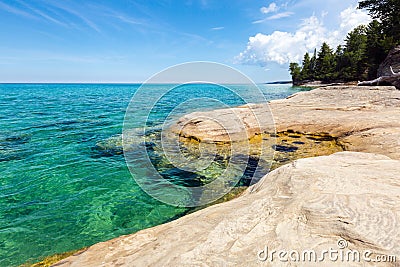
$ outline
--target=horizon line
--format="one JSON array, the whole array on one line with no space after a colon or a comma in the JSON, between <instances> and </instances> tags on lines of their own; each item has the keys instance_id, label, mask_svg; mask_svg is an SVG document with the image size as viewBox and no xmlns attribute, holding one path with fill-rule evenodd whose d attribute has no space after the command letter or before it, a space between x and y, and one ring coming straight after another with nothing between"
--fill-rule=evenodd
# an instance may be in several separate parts
<instances>
[{"instance_id":1,"label":"horizon line","mask_svg":"<svg viewBox=\"0 0 400 267\"><path fill-rule=\"evenodd\" d=\"M202 83L203 82L184 83L176 82L155 82L151 83L139 82L0 82L0 84L53 84L69 84L73 85L86 84L93 84L93 85L97 84L112 85L112 84L119 85L134 85L153 84L161 84L159 85L166 84L207 84L206 82ZM281 84L290 82L288 81L272 81L270 82L256 82L253 84L267 84L278 83L276 84L283 83ZM252 84L250 83L236 83L222 82L219 84L232 84L232 85L236 84L240 85L241 84L245 85L246 84Z\"/></svg>"}]
</instances>

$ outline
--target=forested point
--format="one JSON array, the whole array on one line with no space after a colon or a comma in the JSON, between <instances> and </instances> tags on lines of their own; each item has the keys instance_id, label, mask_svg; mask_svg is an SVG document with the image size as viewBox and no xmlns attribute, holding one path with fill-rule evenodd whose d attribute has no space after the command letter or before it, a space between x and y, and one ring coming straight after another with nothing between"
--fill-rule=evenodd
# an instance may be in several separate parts
<instances>
[{"instance_id":1,"label":"forested point","mask_svg":"<svg viewBox=\"0 0 400 267\"><path fill-rule=\"evenodd\" d=\"M358 8L363 9L367 9L373 20L367 25L360 25L347 34L343 45L339 45L335 50L326 43L323 43L319 50L315 49L312 56L308 53L305 54L301 65L297 63L290 63L289 70L292 77L293 84L296 85L314 81L321 81L326 83L371 80L377 78L377 73L379 66L385 59L391 49L400 44L400 0L364 0L359 2Z\"/></svg>"}]
</instances>

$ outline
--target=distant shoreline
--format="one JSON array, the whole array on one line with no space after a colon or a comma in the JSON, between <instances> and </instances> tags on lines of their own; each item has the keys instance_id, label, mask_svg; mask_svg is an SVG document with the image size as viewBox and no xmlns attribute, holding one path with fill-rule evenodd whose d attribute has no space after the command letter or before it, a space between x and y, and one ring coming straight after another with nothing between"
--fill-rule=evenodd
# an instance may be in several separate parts
<instances>
[{"instance_id":1,"label":"distant shoreline","mask_svg":"<svg viewBox=\"0 0 400 267\"><path fill-rule=\"evenodd\" d=\"M291 84L294 82L290 81L277 81L273 82L267 82L263 84L272 85L287 84Z\"/></svg>"}]
</instances>

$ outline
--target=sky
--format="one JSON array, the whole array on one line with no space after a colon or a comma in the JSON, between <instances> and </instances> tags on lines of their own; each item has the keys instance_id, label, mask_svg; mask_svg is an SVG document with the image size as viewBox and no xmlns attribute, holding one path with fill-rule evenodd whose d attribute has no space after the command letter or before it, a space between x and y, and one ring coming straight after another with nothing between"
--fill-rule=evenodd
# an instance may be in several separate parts
<instances>
[{"instance_id":1,"label":"sky","mask_svg":"<svg viewBox=\"0 0 400 267\"><path fill-rule=\"evenodd\" d=\"M238 69L257 83L272 81L290 80L288 69L289 62L300 62L305 52L311 52L325 41L334 48L343 41L348 31L361 24L366 24L371 20L365 11L357 9L357 0L276 0L272 1L224 0L139 0L0 0L0 82L90 82L131 83L142 82L159 72L174 65L194 61L208 61L220 63Z\"/></svg>"}]
</instances>

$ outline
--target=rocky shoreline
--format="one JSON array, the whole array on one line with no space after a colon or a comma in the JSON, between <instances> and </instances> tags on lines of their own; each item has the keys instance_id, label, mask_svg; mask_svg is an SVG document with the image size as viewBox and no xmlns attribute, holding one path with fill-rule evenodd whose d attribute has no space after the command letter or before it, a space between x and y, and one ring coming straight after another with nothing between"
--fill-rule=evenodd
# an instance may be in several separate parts
<instances>
[{"instance_id":1,"label":"rocky shoreline","mask_svg":"<svg viewBox=\"0 0 400 267\"><path fill-rule=\"evenodd\" d=\"M225 110L189 114L180 119L177 124L181 136L209 142L227 142L233 135L236 140L243 140L266 131L272 131L273 125L264 125L260 127L258 122L252 114L264 113L271 109L274 120L276 133L289 132L304 134L324 135L337 138L339 144L343 146L346 150L362 152L379 153L398 159L400 158L399 142L400 138L400 114L400 91L390 86L372 86L368 87L348 86L331 86L315 89L311 91L297 93L285 99L271 101L268 108L263 105L248 105L236 108L238 111L234 114ZM239 116L245 123L246 133L240 129L214 123L214 118L224 121L231 120L233 116ZM192 119L199 116L197 120Z\"/></svg>"},{"instance_id":2,"label":"rocky shoreline","mask_svg":"<svg viewBox=\"0 0 400 267\"><path fill-rule=\"evenodd\" d=\"M215 205L188 215L177 220L132 234L94 245L53 265L56 266L256 266L260 265L289 266L290 262L263 260L266 255L266 249L302 251L307 250L322 251L330 248L338 249L338 239L346 243L345 249L374 252L368 257L374 259L380 254L396 256L400 260L400 184L398 177L400 170L400 90L390 87L329 86L295 94L286 99L272 101L269 105L276 125L257 125L249 113L266 111L264 105L249 105L238 108L240 116L246 120L245 130L232 126L229 133L238 141L254 137L269 131L275 126L277 134L288 132L294 135L315 135L332 137L345 150L354 152L340 152L332 155L297 160L271 172L255 185L247 189L243 195L231 201ZM178 134L183 138L206 142L228 143L226 130L208 118L216 117L230 121L229 111L219 110L207 113L188 114L177 123ZM346 262L346 266L375 265L366 261ZM392 261L379 266L397 266ZM326 259L325 267L335 263ZM308 263L299 261L295 265L301 266Z\"/></svg>"}]
</instances>

